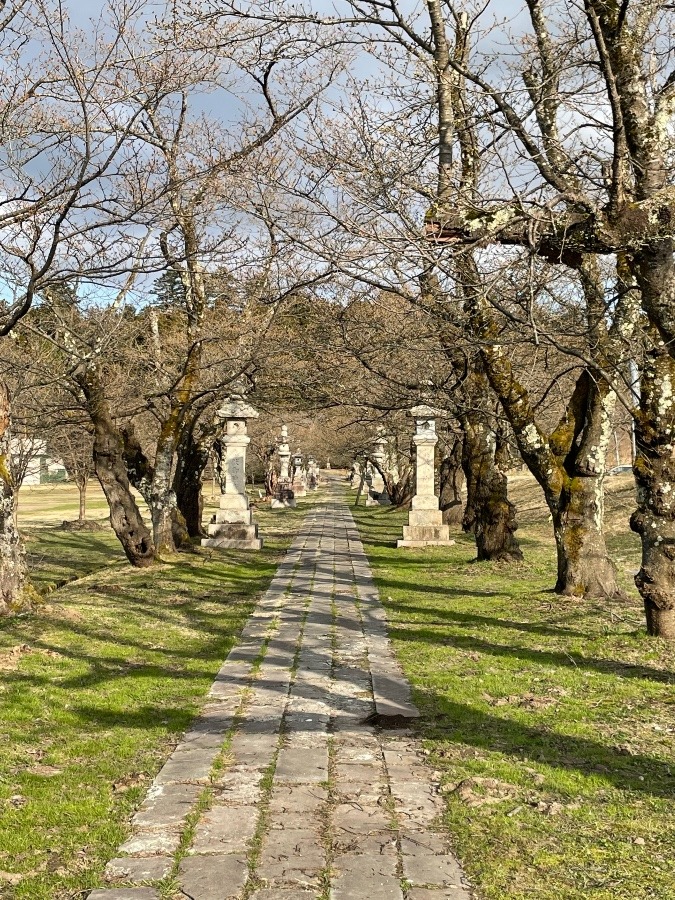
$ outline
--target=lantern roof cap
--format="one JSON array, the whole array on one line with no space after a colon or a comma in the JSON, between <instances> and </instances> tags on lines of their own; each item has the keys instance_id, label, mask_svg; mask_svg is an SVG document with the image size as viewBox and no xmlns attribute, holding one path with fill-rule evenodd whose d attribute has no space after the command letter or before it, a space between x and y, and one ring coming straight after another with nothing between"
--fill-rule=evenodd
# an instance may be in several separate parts
<instances>
[{"instance_id":1,"label":"lantern roof cap","mask_svg":"<svg viewBox=\"0 0 675 900\"><path fill-rule=\"evenodd\" d=\"M238 393L234 393L227 397L217 411L217 416L221 419L257 419L260 413L252 406L248 403L243 395Z\"/></svg>"},{"instance_id":2,"label":"lantern roof cap","mask_svg":"<svg viewBox=\"0 0 675 900\"><path fill-rule=\"evenodd\" d=\"M414 407L410 410L410 415L416 418L432 418L445 416L444 411L436 409L425 404L421 404Z\"/></svg>"}]
</instances>

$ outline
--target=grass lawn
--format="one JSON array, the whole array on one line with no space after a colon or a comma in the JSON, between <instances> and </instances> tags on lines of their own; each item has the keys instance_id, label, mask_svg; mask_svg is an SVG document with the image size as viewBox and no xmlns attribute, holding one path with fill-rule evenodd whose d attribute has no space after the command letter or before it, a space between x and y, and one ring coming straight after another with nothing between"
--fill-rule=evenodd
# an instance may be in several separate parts
<instances>
[{"instance_id":1,"label":"grass lawn","mask_svg":"<svg viewBox=\"0 0 675 900\"><path fill-rule=\"evenodd\" d=\"M103 867L125 837L131 813L144 797L147 787L190 722L261 591L268 585L282 552L304 516L310 503L280 514L262 508L257 517L267 544L260 553L200 551L145 571L130 568L111 530L69 533L50 523L77 516L77 492L67 486L44 486L21 498L21 523L27 538L32 578L46 601L36 613L0 621L0 897L15 900L65 900L99 884ZM105 514L91 502L94 519Z\"/></svg>"},{"instance_id":2,"label":"grass lawn","mask_svg":"<svg viewBox=\"0 0 675 900\"><path fill-rule=\"evenodd\" d=\"M675 647L646 636L641 606L630 579L639 562L639 545L626 526L633 488L629 478L608 479L608 542L630 598L612 603L582 602L561 598L547 591L554 582L555 554L551 530L541 505L539 489L526 476L513 479L512 494L519 502L524 565L476 564L473 540L460 534L454 547L403 551L392 546L407 515L384 507L353 510L392 626L392 638L423 714L420 730L448 804L444 820L460 857L482 900L674 900L675 888Z\"/></svg>"}]
</instances>

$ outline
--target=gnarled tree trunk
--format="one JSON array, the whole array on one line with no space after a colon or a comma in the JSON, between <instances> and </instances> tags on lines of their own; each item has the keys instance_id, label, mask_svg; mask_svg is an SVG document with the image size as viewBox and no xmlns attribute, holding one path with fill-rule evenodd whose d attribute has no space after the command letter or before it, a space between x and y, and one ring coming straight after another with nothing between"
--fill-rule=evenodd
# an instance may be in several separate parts
<instances>
[{"instance_id":1,"label":"gnarled tree trunk","mask_svg":"<svg viewBox=\"0 0 675 900\"><path fill-rule=\"evenodd\" d=\"M141 447L132 424L128 424L120 430L124 444L124 459L130 481L143 497L150 511L153 527L153 537L156 556L173 553L179 548L191 546L185 520L177 507L176 496L171 487L167 488L167 478L158 478L156 467L151 464ZM167 466L167 461L164 457L162 461L165 473ZM172 460L168 464L170 473Z\"/></svg>"},{"instance_id":2,"label":"gnarled tree trunk","mask_svg":"<svg viewBox=\"0 0 675 900\"><path fill-rule=\"evenodd\" d=\"M603 486L601 476L585 477L565 477L557 504L551 509L557 552L557 573L556 592L570 596L603 598L618 593L615 568L608 555L603 530Z\"/></svg>"},{"instance_id":3,"label":"gnarled tree trunk","mask_svg":"<svg viewBox=\"0 0 675 900\"><path fill-rule=\"evenodd\" d=\"M590 597L608 597L620 593L614 564L609 557L604 536L604 482L615 395L605 381L585 369L579 377L565 415L548 441L557 461L558 477L552 479L543 471L537 478L542 484L553 521L558 561L557 592L571 596Z\"/></svg>"},{"instance_id":4,"label":"gnarled tree trunk","mask_svg":"<svg viewBox=\"0 0 675 900\"><path fill-rule=\"evenodd\" d=\"M601 372L587 368L580 373L566 409L555 430L547 436L537 423L529 393L517 379L510 361L500 346L498 329L487 309L477 266L472 256L467 253L458 269L462 276L466 305L477 333L482 340L481 354L487 379L498 398L511 426L523 460L542 488L554 523L558 564L557 592L571 596L588 597L599 596L610 597L620 593L615 570L605 545L602 516L605 467L615 396ZM591 317L604 296L604 289L595 260L587 259L581 267L582 281ZM611 350L610 336L602 335L599 339ZM589 577L593 570L597 577Z\"/></svg>"},{"instance_id":5,"label":"gnarled tree trunk","mask_svg":"<svg viewBox=\"0 0 675 900\"><path fill-rule=\"evenodd\" d=\"M464 434L462 462L467 483L467 497L466 510L462 524L465 531L472 531L475 537L478 560L520 561L523 555L515 535L517 528L515 508L508 498L508 483L506 474L500 466L505 450L503 439L490 425L481 409L477 407L461 417ZM483 377L477 372L477 378Z\"/></svg>"},{"instance_id":6,"label":"gnarled tree trunk","mask_svg":"<svg viewBox=\"0 0 675 900\"><path fill-rule=\"evenodd\" d=\"M174 456L172 439L165 439L161 433L156 452L149 500L156 554L159 557L176 553L177 547L174 538L174 523L176 519L177 499L172 487L173 465Z\"/></svg>"},{"instance_id":7,"label":"gnarled tree trunk","mask_svg":"<svg viewBox=\"0 0 675 900\"><path fill-rule=\"evenodd\" d=\"M463 441L458 449L461 454L461 464L467 485L467 501L461 521L463 529L474 534L478 560L521 561L523 555L515 535L517 524L515 507L508 498L508 485L505 467L506 444L497 433L490 408L494 403L482 356L476 353L469 359L464 351L457 351L457 336L455 328L442 327L439 334L445 354L451 362L457 378L457 414L463 433ZM459 283L466 297L465 305L469 307L474 289L479 277L477 268L465 262L457 265ZM424 295L433 302L443 298L443 294L437 276L431 272L421 276L420 283ZM473 279L462 282L462 277Z\"/></svg>"},{"instance_id":8,"label":"gnarled tree trunk","mask_svg":"<svg viewBox=\"0 0 675 900\"><path fill-rule=\"evenodd\" d=\"M0 616L7 615L19 610L27 608L30 604L30 590L26 583L26 569L24 548L15 520L16 490L10 467L11 405L11 396L7 385L0 381Z\"/></svg>"},{"instance_id":9,"label":"gnarled tree trunk","mask_svg":"<svg viewBox=\"0 0 675 900\"><path fill-rule=\"evenodd\" d=\"M76 376L85 396L88 411L94 426L94 439L93 452L95 471L105 495L110 509L110 522L131 564L137 567L145 567L151 565L156 554L151 533L144 523L132 492L125 460L125 448L123 436L114 425L107 400L97 373L93 366Z\"/></svg>"},{"instance_id":10,"label":"gnarled tree trunk","mask_svg":"<svg viewBox=\"0 0 675 900\"><path fill-rule=\"evenodd\" d=\"M398 465L396 472L386 471L378 468L383 479L386 491L390 499L392 506L401 509L409 508L413 498L415 489L414 480L414 470L410 463L406 462Z\"/></svg>"},{"instance_id":11,"label":"gnarled tree trunk","mask_svg":"<svg viewBox=\"0 0 675 900\"><path fill-rule=\"evenodd\" d=\"M606 454L611 430L611 418L615 397L606 383L585 370L580 375L565 413L555 431L548 437L541 432L535 422L527 393L515 379L508 361L497 353L488 353L488 373L509 418L524 461L542 488L553 520L558 563L555 590L563 595L583 597L610 597L620 593L615 568L607 552L603 528L603 497Z\"/></svg>"},{"instance_id":12,"label":"gnarled tree trunk","mask_svg":"<svg viewBox=\"0 0 675 900\"><path fill-rule=\"evenodd\" d=\"M644 603L648 634L675 641L675 398L675 361L661 341L653 334L652 348L648 354L641 386L640 411L636 421L637 456L634 468L637 484L638 507L631 518L631 528L640 535L642 546L641 568L634 579Z\"/></svg>"}]
</instances>

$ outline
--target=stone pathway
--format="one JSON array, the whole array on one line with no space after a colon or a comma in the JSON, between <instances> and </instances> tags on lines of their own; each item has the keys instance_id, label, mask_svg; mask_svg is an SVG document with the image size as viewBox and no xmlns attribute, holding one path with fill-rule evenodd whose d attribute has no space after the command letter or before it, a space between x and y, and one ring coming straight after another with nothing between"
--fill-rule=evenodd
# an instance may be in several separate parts
<instances>
[{"instance_id":1,"label":"stone pathway","mask_svg":"<svg viewBox=\"0 0 675 900\"><path fill-rule=\"evenodd\" d=\"M155 883L172 875L180 889L175 896L198 900L468 900L471 892L442 834L432 828L443 806L405 721L418 715L387 638L386 621L355 524L337 483L330 484L331 501L311 511L267 590L214 682L206 705L156 778L133 821L133 833L107 868L107 876L119 886L91 892L89 900L152 900L161 896Z\"/></svg>"}]
</instances>

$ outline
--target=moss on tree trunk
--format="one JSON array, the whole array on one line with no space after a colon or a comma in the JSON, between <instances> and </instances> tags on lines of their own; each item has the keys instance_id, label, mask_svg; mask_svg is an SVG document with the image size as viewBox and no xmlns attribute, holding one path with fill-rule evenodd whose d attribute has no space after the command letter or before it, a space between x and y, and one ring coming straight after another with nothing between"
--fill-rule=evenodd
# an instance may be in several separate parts
<instances>
[{"instance_id":1,"label":"moss on tree trunk","mask_svg":"<svg viewBox=\"0 0 675 900\"><path fill-rule=\"evenodd\" d=\"M473 532L476 542L478 560L491 560L514 561L522 560L523 555L515 535L518 526L514 506L508 498L508 485L506 473L500 467L499 460L502 449L498 436L480 409L476 409L461 418L464 431L462 462L467 484L467 500L463 523L464 530Z\"/></svg>"},{"instance_id":2,"label":"moss on tree trunk","mask_svg":"<svg viewBox=\"0 0 675 900\"><path fill-rule=\"evenodd\" d=\"M675 361L655 334L653 338L652 348L648 354L641 383L641 402L636 424L637 457L635 464L637 487L637 508L631 519L631 528L641 537L642 551L641 567L634 580L644 602L648 634L675 641Z\"/></svg>"},{"instance_id":3,"label":"moss on tree trunk","mask_svg":"<svg viewBox=\"0 0 675 900\"><path fill-rule=\"evenodd\" d=\"M608 555L603 529L603 518L604 512L602 476L565 478L557 503L551 511L557 550L557 571L556 592L564 595L591 598L611 597L619 593L615 567Z\"/></svg>"}]
</instances>

